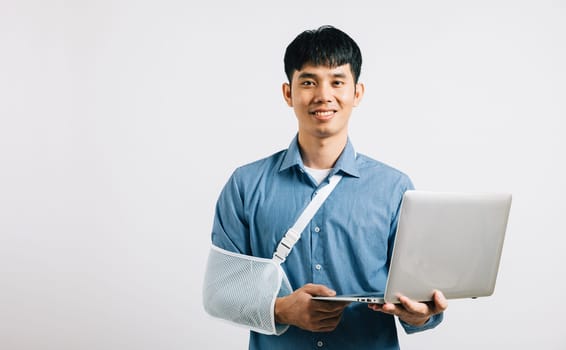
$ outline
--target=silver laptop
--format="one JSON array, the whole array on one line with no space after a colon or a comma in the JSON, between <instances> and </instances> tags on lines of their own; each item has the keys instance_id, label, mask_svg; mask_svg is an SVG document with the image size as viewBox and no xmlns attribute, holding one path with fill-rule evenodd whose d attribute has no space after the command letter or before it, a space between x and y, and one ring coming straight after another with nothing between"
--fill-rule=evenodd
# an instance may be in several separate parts
<instances>
[{"instance_id":1,"label":"silver laptop","mask_svg":"<svg viewBox=\"0 0 566 350\"><path fill-rule=\"evenodd\" d=\"M492 295L494 291L511 203L511 195L502 193L493 194L447 193L420 191L407 191L403 198L385 293L375 294L360 293L355 295L344 295L332 297L315 297L313 299L373 303L398 303L397 293L418 301L430 301L435 289L442 291L447 299L480 297Z\"/></svg>"}]
</instances>

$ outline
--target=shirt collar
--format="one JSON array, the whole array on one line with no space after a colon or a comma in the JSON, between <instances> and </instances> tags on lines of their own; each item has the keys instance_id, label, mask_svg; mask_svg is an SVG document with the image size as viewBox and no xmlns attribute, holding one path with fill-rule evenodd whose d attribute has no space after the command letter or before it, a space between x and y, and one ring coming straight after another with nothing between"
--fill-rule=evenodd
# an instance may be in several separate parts
<instances>
[{"instance_id":1,"label":"shirt collar","mask_svg":"<svg viewBox=\"0 0 566 350\"><path fill-rule=\"evenodd\" d=\"M359 171L356 162L356 153L352 144L348 138L346 146L339 157L333 169L329 175L331 176L341 171L346 174L355 177L359 177ZM304 165L300 154L298 140L298 135L296 135L289 146L280 167L279 171L285 170L293 166L297 166L304 171Z\"/></svg>"}]
</instances>

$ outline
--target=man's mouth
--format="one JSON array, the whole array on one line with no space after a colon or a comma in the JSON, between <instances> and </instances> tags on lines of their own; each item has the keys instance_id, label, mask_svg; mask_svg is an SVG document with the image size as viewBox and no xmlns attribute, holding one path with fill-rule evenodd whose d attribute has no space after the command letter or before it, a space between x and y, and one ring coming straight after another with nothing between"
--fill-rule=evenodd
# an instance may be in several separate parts
<instances>
[{"instance_id":1,"label":"man's mouth","mask_svg":"<svg viewBox=\"0 0 566 350\"><path fill-rule=\"evenodd\" d=\"M316 110L309 113L314 116L317 119L322 120L326 120L331 118L335 115L336 111L337 110Z\"/></svg>"}]
</instances>

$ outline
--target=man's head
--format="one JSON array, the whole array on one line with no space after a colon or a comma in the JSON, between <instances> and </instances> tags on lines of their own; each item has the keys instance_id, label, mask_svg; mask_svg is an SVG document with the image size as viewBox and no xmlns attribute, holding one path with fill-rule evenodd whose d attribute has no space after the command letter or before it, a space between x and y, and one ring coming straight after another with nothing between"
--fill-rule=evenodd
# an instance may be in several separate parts
<instances>
[{"instance_id":1,"label":"man's head","mask_svg":"<svg viewBox=\"0 0 566 350\"><path fill-rule=\"evenodd\" d=\"M308 137L315 139L335 139L345 143L348 131L348 124L352 109L358 105L364 93L364 85L358 82L361 65L361 54L357 45L348 35L335 28L326 26L313 31L306 31L302 33L288 46L285 56L285 68L290 82L283 84L282 91L286 103L293 108L299 124L299 142Z\"/></svg>"},{"instance_id":2,"label":"man's head","mask_svg":"<svg viewBox=\"0 0 566 350\"><path fill-rule=\"evenodd\" d=\"M354 40L345 33L338 29L331 26L323 26L315 30L307 30L298 35L288 46L285 53L284 60L285 72L289 82L291 82L294 71L299 71L307 64L318 66L336 67L349 64L356 84L361 72L362 58L360 49Z\"/></svg>"}]
</instances>

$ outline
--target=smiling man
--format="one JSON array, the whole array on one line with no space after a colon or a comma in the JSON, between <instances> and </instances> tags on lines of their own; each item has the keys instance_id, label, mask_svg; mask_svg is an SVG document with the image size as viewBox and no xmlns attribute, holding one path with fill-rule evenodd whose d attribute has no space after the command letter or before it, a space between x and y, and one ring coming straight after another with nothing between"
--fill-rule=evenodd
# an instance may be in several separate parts
<instances>
[{"instance_id":1,"label":"smiling man","mask_svg":"<svg viewBox=\"0 0 566 350\"><path fill-rule=\"evenodd\" d=\"M395 321L396 315L406 332L411 333L433 328L440 323L447 304L442 294L437 292L432 303L418 303L402 296L401 304L369 305L312 300L312 296L327 296L365 292L384 292L401 200L404 192L414 186L404 173L355 151L348 137L348 126L353 109L360 103L364 94L364 85L358 82L361 70L362 56L357 44L345 33L331 26L326 26L301 33L287 47L284 60L288 81L282 87L284 100L294 110L298 123L298 133L287 149L237 169L224 187L217 204L212 236L213 245L227 251L262 258L271 258L279 242L308 202L337 173L343 178L312 219L282 266L294 291L280 292L268 311L276 325L290 325L284 333L277 336L250 331L250 349L299 349L318 348L341 349L399 349ZM250 307L242 302L236 309L245 310ZM249 285L250 294L257 292L254 285Z\"/></svg>"}]
</instances>

